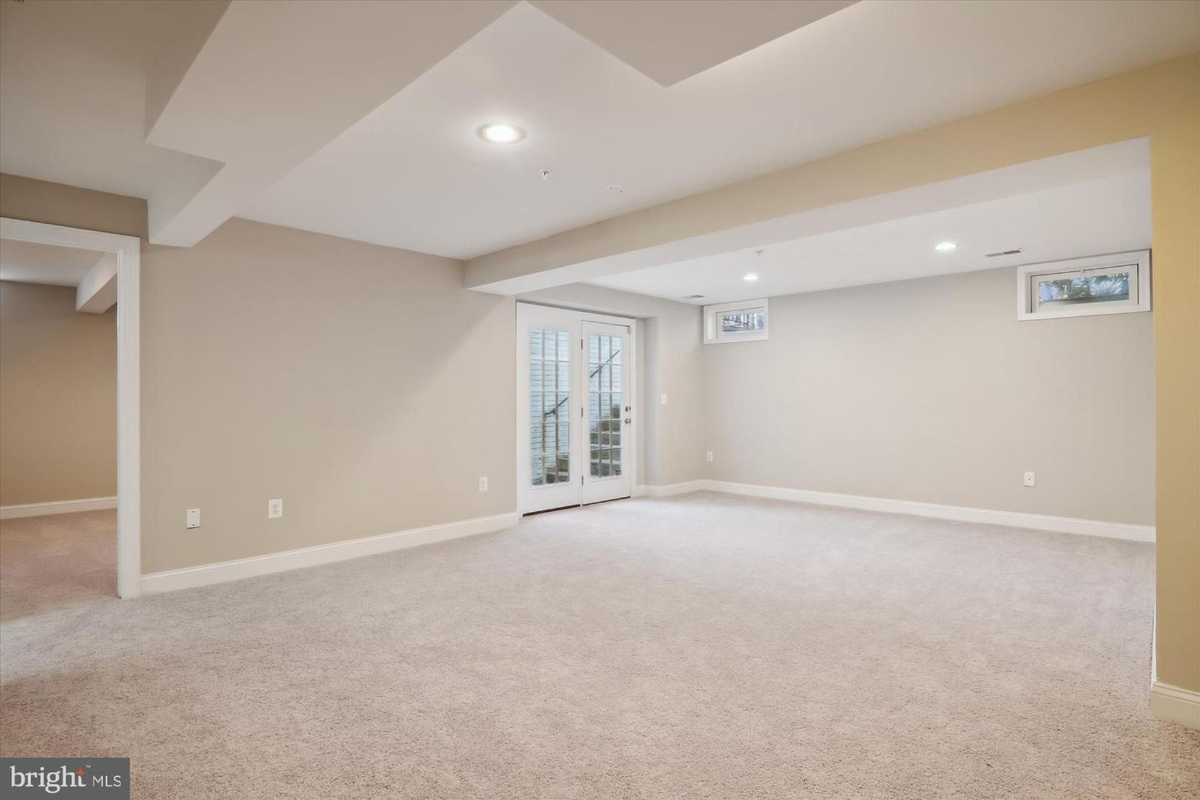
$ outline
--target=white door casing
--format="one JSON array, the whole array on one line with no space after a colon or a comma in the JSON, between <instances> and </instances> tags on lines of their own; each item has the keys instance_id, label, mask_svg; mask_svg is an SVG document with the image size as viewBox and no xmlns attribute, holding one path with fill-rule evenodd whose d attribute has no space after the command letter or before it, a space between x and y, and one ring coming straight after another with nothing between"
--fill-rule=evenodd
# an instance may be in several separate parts
<instances>
[{"instance_id":1,"label":"white door casing","mask_svg":"<svg viewBox=\"0 0 1200 800\"><path fill-rule=\"evenodd\" d=\"M78 248L113 254L117 263L117 588L117 595L128 600L139 596L141 579L140 412L140 241L138 237L0 217L0 239Z\"/></svg>"},{"instance_id":2,"label":"white door casing","mask_svg":"<svg viewBox=\"0 0 1200 800\"><path fill-rule=\"evenodd\" d=\"M636 404L635 365L636 335L633 320L566 309L517 303L517 447L518 512L527 513L631 496L636 480Z\"/></svg>"}]
</instances>

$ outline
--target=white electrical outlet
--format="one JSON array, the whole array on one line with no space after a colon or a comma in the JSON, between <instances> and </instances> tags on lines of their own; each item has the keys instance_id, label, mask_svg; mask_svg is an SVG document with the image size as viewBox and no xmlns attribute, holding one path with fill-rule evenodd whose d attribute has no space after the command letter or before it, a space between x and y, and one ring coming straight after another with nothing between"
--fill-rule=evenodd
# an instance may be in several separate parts
<instances>
[{"instance_id":1,"label":"white electrical outlet","mask_svg":"<svg viewBox=\"0 0 1200 800\"><path fill-rule=\"evenodd\" d=\"M1023 483L1025 487L1035 487L1035 478L1036 480L1035 472L1031 471L1026 471L1024 474Z\"/></svg>"},{"instance_id":2,"label":"white electrical outlet","mask_svg":"<svg viewBox=\"0 0 1200 800\"><path fill-rule=\"evenodd\" d=\"M713 462L714 458L714 456L713 451L706 451L706 461L709 462Z\"/></svg>"},{"instance_id":3,"label":"white electrical outlet","mask_svg":"<svg viewBox=\"0 0 1200 800\"><path fill-rule=\"evenodd\" d=\"M488 477L480 477L478 484L480 492L488 492Z\"/></svg>"},{"instance_id":4,"label":"white electrical outlet","mask_svg":"<svg viewBox=\"0 0 1200 800\"><path fill-rule=\"evenodd\" d=\"M192 529L200 527L200 511L199 507L194 509L188 509L186 513L186 529Z\"/></svg>"},{"instance_id":5,"label":"white electrical outlet","mask_svg":"<svg viewBox=\"0 0 1200 800\"><path fill-rule=\"evenodd\" d=\"M283 515L283 503L282 499L273 499L268 501L268 518L271 519L281 518Z\"/></svg>"},{"instance_id":6,"label":"white electrical outlet","mask_svg":"<svg viewBox=\"0 0 1200 800\"><path fill-rule=\"evenodd\" d=\"M660 395L661 405L663 405L664 406L668 404L668 395L666 394L662 394Z\"/></svg>"}]
</instances>

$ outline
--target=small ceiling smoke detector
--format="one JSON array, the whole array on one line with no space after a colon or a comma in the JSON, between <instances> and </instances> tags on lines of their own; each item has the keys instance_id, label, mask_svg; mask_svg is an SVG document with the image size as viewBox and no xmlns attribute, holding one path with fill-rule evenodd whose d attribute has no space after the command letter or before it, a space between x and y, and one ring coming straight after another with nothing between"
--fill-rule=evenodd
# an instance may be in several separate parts
<instances>
[{"instance_id":1,"label":"small ceiling smoke detector","mask_svg":"<svg viewBox=\"0 0 1200 800\"><path fill-rule=\"evenodd\" d=\"M947 252L955 250L957 247L956 243L949 241L943 241L934 246L934 250L941 252Z\"/></svg>"},{"instance_id":2,"label":"small ceiling smoke detector","mask_svg":"<svg viewBox=\"0 0 1200 800\"><path fill-rule=\"evenodd\" d=\"M493 143L505 144L518 142L525 137L525 131L519 127L508 123L490 123L478 128L478 135L486 141Z\"/></svg>"}]
</instances>

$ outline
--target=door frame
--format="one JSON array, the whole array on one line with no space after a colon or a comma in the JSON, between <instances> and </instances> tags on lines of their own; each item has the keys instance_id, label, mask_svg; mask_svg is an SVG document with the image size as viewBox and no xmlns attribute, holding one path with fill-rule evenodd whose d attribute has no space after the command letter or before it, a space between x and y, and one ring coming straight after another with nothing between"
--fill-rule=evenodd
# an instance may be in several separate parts
<instances>
[{"instance_id":1,"label":"door frame","mask_svg":"<svg viewBox=\"0 0 1200 800\"><path fill-rule=\"evenodd\" d=\"M117 264L117 593L120 598L131 599L140 596L141 567L140 436L140 241L138 237L42 223L5 217L0 219L0 239L87 249L114 254Z\"/></svg>"},{"instance_id":2,"label":"door frame","mask_svg":"<svg viewBox=\"0 0 1200 800\"><path fill-rule=\"evenodd\" d=\"M589 321L626 326L629 330L629 395L632 407L630 429L627 448L623 457L629 462L630 498L637 496L638 484L638 442L641 425L641 401L638 374L640 364L637 334L637 319L594 312L588 310L547 303L516 301L514 313L515 347L514 363L515 375L519 377L521 358L528 358L528 342L523 339L518 320L519 306L528 306L553 309L579 314L579 323ZM522 442L520 434L522 414L528 414L528 408L522 408L520 380L515 380L514 449L515 453L514 465L517 495L517 515L528 513L521 506L522 493L520 483L523 463L528 455L521 448L529 442Z\"/></svg>"}]
</instances>

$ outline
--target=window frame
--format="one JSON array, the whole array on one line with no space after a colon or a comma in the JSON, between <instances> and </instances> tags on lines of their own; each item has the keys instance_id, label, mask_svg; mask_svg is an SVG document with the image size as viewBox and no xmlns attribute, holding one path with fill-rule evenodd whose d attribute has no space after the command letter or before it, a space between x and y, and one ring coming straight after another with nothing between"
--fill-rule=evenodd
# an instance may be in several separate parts
<instances>
[{"instance_id":1,"label":"window frame","mask_svg":"<svg viewBox=\"0 0 1200 800\"><path fill-rule=\"evenodd\" d=\"M764 298L709 305L704 306L704 340L705 344L744 342L768 340L770 319L768 300ZM759 312L764 314L764 326L762 330L737 333L722 333L719 322L722 316L732 312Z\"/></svg>"},{"instance_id":2,"label":"window frame","mask_svg":"<svg viewBox=\"0 0 1200 800\"><path fill-rule=\"evenodd\" d=\"M1151 265L1150 250L1137 250L1103 255L1024 265L1017 268L1017 316L1020 321L1143 312L1151 311ZM1038 308L1033 287L1039 279L1049 276L1105 270L1116 271L1126 267L1130 273L1130 299L1122 301L1107 301Z\"/></svg>"}]
</instances>

